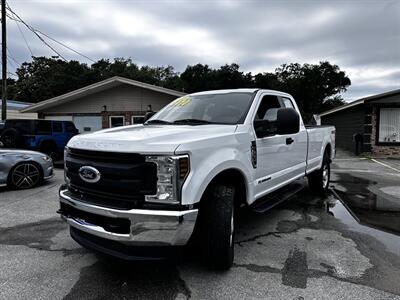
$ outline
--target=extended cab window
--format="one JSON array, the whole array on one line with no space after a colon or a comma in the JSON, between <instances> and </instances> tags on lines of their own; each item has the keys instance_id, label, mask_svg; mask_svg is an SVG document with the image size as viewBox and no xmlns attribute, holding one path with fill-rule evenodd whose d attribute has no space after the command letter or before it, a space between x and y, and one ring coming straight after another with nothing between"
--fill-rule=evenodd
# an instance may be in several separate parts
<instances>
[{"instance_id":1,"label":"extended cab window","mask_svg":"<svg viewBox=\"0 0 400 300\"><path fill-rule=\"evenodd\" d=\"M282 98L283 103L286 108L293 108L294 110L294 106L292 102L289 98L283 97Z\"/></svg>"}]
</instances>

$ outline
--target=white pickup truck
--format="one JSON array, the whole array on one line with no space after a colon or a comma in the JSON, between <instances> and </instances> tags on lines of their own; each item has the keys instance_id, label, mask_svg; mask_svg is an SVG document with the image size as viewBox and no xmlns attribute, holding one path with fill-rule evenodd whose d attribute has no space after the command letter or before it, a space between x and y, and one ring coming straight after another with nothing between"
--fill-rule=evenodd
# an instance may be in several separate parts
<instances>
[{"instance_id":1,"label":"white pickup truck","mask_svg":"<svg viewBox=\"0 0 400 300\"><path fill-rule=\"evenodd\" d=\"M335 127L305 127L294 99L288 94L276 91L257 89L236 89L201 92L184 96L170 103L143 124L109 129L71 138L65 150L65 184L60 189L60 215L70 226L71 237L85 247L124 259L159 258L160 252L167 253L176 246L185 246L190 239L199 242L206 263L212 268L227 269L232 265L234 257L235 214L240 206L246 206L261 211L271 207L280 197L272 196L300 178L307 177L312 191L323 193L328 187L330 178L330 164L335 154ZM164 249L153 253L152 248Z\"/></svg>"}]
</instances>

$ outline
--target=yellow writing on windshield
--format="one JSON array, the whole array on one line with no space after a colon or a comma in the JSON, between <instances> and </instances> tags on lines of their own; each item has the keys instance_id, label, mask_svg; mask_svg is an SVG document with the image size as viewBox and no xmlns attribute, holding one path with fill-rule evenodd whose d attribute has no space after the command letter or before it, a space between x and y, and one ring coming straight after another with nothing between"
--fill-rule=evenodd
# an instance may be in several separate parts
<instances>
[{"instance_id":1,"label":"yellow writing on windshield","mask_svg":"<svg viewBox=\"0 0 400 300\"><path fill-rule=\"evenodd\" d=\"M190 97L188 96L185 96L181 97L177 99L170 104L172 106L184 106L190 103L191 101Z\"/></svg>"}]
</instances>

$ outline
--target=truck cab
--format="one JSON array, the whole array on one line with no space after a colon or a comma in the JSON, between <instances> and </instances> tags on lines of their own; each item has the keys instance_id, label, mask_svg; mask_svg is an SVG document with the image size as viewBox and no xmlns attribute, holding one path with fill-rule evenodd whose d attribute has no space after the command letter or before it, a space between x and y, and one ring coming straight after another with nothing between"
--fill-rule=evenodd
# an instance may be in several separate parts
<instances>
[{"instance_id":1,"label":"truck cab","mask_svg":"<svg viewBox=\"0 0 400 300\"><path fill-rule=\"evenodd\" d=\"M65 172L66 184L60 188L60 215L70 225L72 237L85 247L123 258L130 259L141 258L137 251L146 247L184 246L190 241L196 240L201 247L204 259L211 268L226 269L232 265L234 257L234 239L236 215L240 206L253 208L268 207L269 196L300 178L307 177L313 191L323 193L329 188L330 164L334 156L334 127L305 127L294 99L288 94L277 91L257 89L236 89L203 92L187 95L177 99L165 107L143 124L109 129L72 138L65 149Z\"/></svg>"}]
</instances>

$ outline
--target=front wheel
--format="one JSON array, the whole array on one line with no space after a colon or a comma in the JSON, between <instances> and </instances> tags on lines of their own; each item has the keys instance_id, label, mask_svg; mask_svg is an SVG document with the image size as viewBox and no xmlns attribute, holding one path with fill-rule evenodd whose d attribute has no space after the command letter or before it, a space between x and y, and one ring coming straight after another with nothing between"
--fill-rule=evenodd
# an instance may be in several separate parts
<instances>
[{"instance_id":1,"label":"front wheel","mask_svg":"<svg viewBox=\"0 0 400 300\"><path fill-rule=\"evenodd\" d=\"M329 157L327 153L326 152L323 158L322 167L318 170L315 171L308 175L308 179L310 190L315 193L318 194L322 195L326 193L329 187L330 179L330 161Z\"/></svg>"},{"instance_id":2,"label":"front wheel","mask_svg":"<svg viewBox=\"0 0 400 300\"><path fill-rule=\"evenodd\" d=\"M215 184L208 192L207 196L201 208L202 241L201 239L203 251L203 258L208 266L213 269L225 270L230 268L232 266L234 257L234 198L235 190L232 185L224 184Z\"/></svg>"},{"instance_id":3,"label":"front wheel","mask_svg":"<svg viewBox=\"0 0 400 300\"><path fill-rule=\"evenodd\" d=\"M33 163L29 162L25 162L20 164L19 164L12 169L9 175L9 183L14 187L20 189L27 189L32 188L36 186L43 180L43 176L39 166Z\"/></svg>"}]
</instances>

